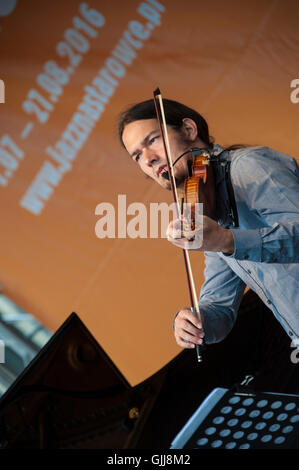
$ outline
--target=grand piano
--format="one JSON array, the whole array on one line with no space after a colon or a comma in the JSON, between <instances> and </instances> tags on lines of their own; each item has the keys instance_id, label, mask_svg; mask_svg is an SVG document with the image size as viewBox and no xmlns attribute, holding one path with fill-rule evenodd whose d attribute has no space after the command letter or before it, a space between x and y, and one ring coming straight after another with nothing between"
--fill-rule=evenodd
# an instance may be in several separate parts
<instances>
[{"instance_id":1,"label":"grand piano","mask_svg":"<svg viewBox=\"0 0 299 470\"><path fill-rule=\"evenodd\" d=\"M199 405L215 387L229 388L243 379L246 374L252 374L255 378L255 388L266 391L296 392L296 379L293 368L287 369L284 363L275 362L271 376L264 370L257 348L253 354L249 349L245 339L248 322L264 320L276 322L253 292L249 291L245 295L239 310L237 323L226 339L220 343L207 346L202 364L197 362L194 350L184 350L157 372L138 385L132 387L82 322L76 313L71 314L0 399L0 449L148 449L169 448L172 440ZM278 334L285 350L289 353L289 341L278 326ZM281 369L285 375L285 382L281 381ZM258 337L251 341L259 341Z\"/></svg>"}]
</instances>

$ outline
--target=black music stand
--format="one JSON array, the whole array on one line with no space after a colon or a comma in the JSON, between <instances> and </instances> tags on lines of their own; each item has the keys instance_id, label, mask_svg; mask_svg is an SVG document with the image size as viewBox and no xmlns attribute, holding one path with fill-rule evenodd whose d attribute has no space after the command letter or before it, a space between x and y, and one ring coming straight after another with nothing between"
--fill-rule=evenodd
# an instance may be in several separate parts
<instances>
[{"instance_id":1,"label":"black music stand","mask_svg":"<svg viewBox=\"0 0 299 470\"><path fill-rule=\"evenodd\" d=\"M215 388L202 403L173 441L170 449L280 449L299 449L299 395L264 392L255 393L247 392L238 392L222 388Z\"/></svg>"}]
</instances>

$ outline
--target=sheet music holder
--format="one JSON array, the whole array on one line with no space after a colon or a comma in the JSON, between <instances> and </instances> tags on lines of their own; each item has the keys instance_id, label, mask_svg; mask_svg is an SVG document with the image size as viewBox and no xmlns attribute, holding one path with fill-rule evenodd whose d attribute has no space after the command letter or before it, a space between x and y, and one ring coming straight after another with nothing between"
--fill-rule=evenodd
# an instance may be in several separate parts
<instances>
[{"instance_id":1,"label":"sheet music holder","mask_svg":"<svg viewBox=\"0 0 299 470\"><path fill-rule=\"evenodd\" d=\"M201 404L172 442L171 449L263 449L299 449L299 395L267 392L259 392L255 393L242 391L237 392L223 388L215 388Z\"/></svg>"}]
</instances>

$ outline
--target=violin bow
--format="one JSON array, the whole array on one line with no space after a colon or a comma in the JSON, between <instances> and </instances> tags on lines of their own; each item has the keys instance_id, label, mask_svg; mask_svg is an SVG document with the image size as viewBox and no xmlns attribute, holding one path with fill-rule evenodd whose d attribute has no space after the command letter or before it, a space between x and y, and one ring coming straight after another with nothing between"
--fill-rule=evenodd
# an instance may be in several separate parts
<instances>
[{"instance_id":1,"label":"violin bow","mask_svg":"<svg viewBox=\"0 0 299 470\"><path fill-rule=\"evenodd\" d=\"M180 217L180 206L173 169L173 163L168 136L167 127L162 97L159 87L154 92L154 101L157 118L161 134L166 157L169 177L174 200L177 208L177 216ZM187 283L189 292L191 311L196 314L199 320L201 319L200 314L197 295L190 260L189 251L185 249L182 249L184 262L187 278ZM203 345L198 345L197 343L196 348L197 358L198 362L202 362L202 353Z\"/></svg>"}]
</instances>

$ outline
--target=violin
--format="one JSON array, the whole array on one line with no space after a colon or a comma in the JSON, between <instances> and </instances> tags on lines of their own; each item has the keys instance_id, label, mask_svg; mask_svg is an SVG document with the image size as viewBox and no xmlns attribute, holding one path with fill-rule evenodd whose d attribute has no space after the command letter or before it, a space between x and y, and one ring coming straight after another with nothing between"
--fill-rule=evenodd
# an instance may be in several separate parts
<instances>
[{"instance_id":1,"label":"violin","mask_svg":"<svg viewBox=\"0 0 299 470\"><path fill-rule=\"evenodd\" d=\"M174 175L173 168L179 159L187 153L192 153L192 161L188 162L188 170L189 174L184 183L184 195L183 202L187 204L190 209L190 225L191 231L196 231L196 219L197 203L203 203L203 215L206 215L214 219L216 203L215 198L214 175L213 167L211 163L211 156L208 149L193 148L184 153L173 163L172 162L166 122L161 91L157 88L154 92L154 101L158 123L160 128L168 168L168 172L165 177L170 181L173 196L177 209L177 218L180 218L182 201L180 205ZM198 299L191 267L190 259L188 250L183 249L183 254L190 300L191 311L196 314L200 321L200 313L198 305ZM200 345L196 345L197 361L202 362L202 352L204 348L204 344Z\"/></svg>"},{"instance_id":2,"label":"violin","mask_svg":"<svg viewBox=\"0 0 299 470\"><path fill-rule=\"evenodd\" d=\"M184 202L191 206L191 230L195 230L195 211L196 203L203 203L203 214L213 219L215 218L215 213L216 203L215 196L214 173L212 165L210 152L206 149L195 148L190 150L193 159L191 168L191 172L188 164L189 172L189 176L184 183Z\"/></svg>"}]
</instances>

